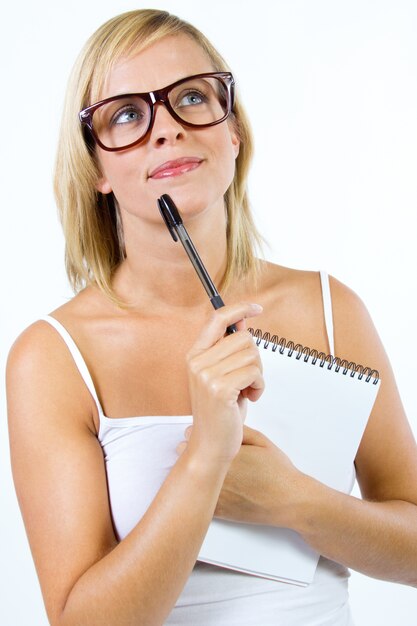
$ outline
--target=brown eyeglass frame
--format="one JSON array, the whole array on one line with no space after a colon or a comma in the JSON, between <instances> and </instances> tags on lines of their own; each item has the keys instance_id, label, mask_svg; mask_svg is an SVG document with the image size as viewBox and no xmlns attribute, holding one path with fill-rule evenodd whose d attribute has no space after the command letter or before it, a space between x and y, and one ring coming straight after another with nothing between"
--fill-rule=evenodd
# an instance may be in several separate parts
<instances>
[{"instance_id":1,"label":"brown eyeglass frame","mask_svg":"<svg viewBox=\"0 0 417 626\"><path fill-rule=\"evenodd\" d=\"M230 72L214 72L210 73L202 73L186 77L175 82L161 89L143 93L133 93L117 95L100 101L81 110L78 115L81 124L87 132L84 136L88 147L93 139L103 150L113 152L127 149L144 141L152 129L155 117L155 106L158 102L164 104L166 108L174 119L182 125L195 128L203 128L216 125L224 121L229 116L232 111L234 102L234 92L235 82L233 76ZM93 115L96 110L107 103L132 96L140 97L147 103L150 109L150 117L148 127L145 133L137 140L123 147L108 147L103 144L98 137L95 132L93 124ZM192 79L205 77L213 77L218 79L222 82L226 89L227 99L227 109L225 114L221 119L205 124L195 124L185 121L176 114L169 101L168 96L170 91L175 87Z\"/></svg>"}]
</instances>

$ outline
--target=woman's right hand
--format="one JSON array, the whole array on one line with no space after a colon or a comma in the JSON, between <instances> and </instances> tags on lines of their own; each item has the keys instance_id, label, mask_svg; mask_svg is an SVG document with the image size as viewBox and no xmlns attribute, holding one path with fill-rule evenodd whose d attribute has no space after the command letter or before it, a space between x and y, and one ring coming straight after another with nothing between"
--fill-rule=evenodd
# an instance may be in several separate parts
<instances>
[{"instance_id":1,"label":"woman's right hand","mask_svg":"<svg viewBox=\"0 0 417 626\"><path fill-rule=\"evenodd\" d=\"M208 461L229 465L239 450L242 442L247 399L255 402L261 396L264 388L261 362L258 349L246 327L245 318L253 317L262 312L262 307L253 304L242 303L223 307L213 313L187 356L187 362L189 386L193 416L193 428L187 447L188 451L201 455ZM235 323L239 331L225 336L226 328Z\"/></svg>"}]
</instances>

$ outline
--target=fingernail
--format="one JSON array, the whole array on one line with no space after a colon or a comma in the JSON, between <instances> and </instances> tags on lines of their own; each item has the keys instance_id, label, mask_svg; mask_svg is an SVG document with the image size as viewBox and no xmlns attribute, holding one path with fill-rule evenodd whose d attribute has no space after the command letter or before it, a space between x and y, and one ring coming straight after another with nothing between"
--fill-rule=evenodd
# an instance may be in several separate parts
<instances>
[{"instance_id":1,"label":"fingernail","mask_svg":"<svg viewBox=\"0 0 417 626\"><path fill-rule=\"evenodd\" d=\"M255 303L251 303L250 305L252 310L255 312L261 312L263 311L263 307L260 305Z\"/></svg>"}]
</instances>

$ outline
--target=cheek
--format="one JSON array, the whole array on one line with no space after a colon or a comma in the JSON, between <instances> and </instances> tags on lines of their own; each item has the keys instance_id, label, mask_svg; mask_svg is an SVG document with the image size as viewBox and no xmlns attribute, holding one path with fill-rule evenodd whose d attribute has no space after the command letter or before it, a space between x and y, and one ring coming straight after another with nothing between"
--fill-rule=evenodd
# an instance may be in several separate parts
<instances>
[{"instance_id":1,"label":"cheek","mask_svg":"<svg viewBox=\"0 0 417 626\"><path fill-rule=\"evenodd\" d=\"M225 142L223 150L223 157L221 165L221 171L219 171L219 174L225 181L228 188L231 183L235 174L236 164L236 158L238 154L238 147L230 141L230 137L228 137Z\"/></svg>"},{"instance_id":2,"label":"cheek","mask_svg":"<svg viewBox=\"0 0 417 626\"><path fill-rule=\"evenodd\" d=\"M240 148L240 141L237 133L234 127L233 123L230 122L227 126L227 141L229 153L229 157L233 164L233 170L235 169L236 159L238 157Z\"/></svg>"},{"instance_id":3,"label":"cheek","mask_svg":"<svg viewBox=\"0 0 417 626\"><path fill-rule=\"evenodd\" d=\"M119 202L123 202L123 198L129 196L133 191L133 186L141 176L140 159L132 152L106 153L101 155L99 161L99 166L103 175L99 181L99 183L102 189L98 189L104 193L108 193L113 192Z\"/></svg>"}]
</instances>

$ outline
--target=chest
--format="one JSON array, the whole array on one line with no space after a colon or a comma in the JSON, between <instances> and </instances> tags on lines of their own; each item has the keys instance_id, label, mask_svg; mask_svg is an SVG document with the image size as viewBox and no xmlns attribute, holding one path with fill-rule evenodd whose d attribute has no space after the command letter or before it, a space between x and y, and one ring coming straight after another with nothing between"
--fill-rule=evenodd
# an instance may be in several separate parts
<instances>
[{"instance_id":1,"label":"chest","mask_svg":"<svg viewBox=\"0 0 417 626\"><path fill-rule=\"evenodd\" d=\"M190 315L186 318L146 316L96 320L77 337L106 416L116 418L136 416L179 415L188 415L192 413L188 386L187 355L207 321L207 310L198 315ZM316 287L313 298L307 299L294 298L286 291L282 297L267 298L263 293L240 298L247 301L256 301L263 305L264 311L261 316L247 320L247 326L285 338L322 351L329 351L324 327L320 291Z\"/></svg>"},{"instance_id":2,"label":"chest","mask_svg":"<svg viewBox=\"0 0 417 626\"><path fill-rule=\"evenodd\" d=\"M84 342L87 364L93 379L96 390L106 416L117 418L152 415L189 415L191 411L188 390L188 382L186 360L188 351L195 341L197 330L194 324L168 325L142 322L133 324L109 326L104 332L100 330Z\"/></svg>"}]
</instances>

